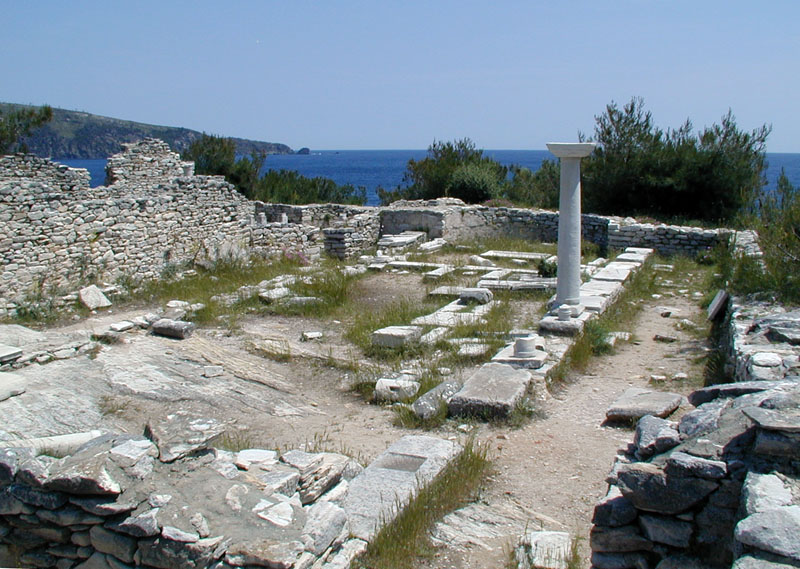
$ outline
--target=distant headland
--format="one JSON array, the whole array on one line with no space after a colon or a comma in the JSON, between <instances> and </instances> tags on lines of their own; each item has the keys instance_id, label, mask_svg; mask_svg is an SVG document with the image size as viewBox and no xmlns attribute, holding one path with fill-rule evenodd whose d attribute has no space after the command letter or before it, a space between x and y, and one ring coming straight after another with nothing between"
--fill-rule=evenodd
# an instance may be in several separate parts
<instances>
[{"instance_id":1,"label":"distant headland","mask_svg":"<svg viewBox=\"0 0 800 569\"><path fill-rule=\"evenodd\" d=\"M185 128L154 125L107 117L84 112L67 110L53 107L53 120L37 130L30 136L24 139L30 152L39 156L72 159L104 159L123 150L122 143L133 142L150 137L158 138L168 143L173 150L181 152L202 135L201 132ZM293 154L294 150L285 144L236 138L232 138L236 142L237 154L248 155L254 152L270 154ZM0 103L0 111L4 112L28 106L10 103Z\"/></svg>"}]
</instances>

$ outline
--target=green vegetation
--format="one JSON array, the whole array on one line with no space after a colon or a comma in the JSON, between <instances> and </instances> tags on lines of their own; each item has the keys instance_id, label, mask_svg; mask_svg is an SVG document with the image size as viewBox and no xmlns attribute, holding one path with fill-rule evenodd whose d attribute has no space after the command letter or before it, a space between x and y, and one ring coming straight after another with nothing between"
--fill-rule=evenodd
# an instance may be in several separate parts
<instances>
[{"instance_id":1,"label":"green vegetation","mask_svg":"<svg viewBox=\"0 0 800 569\"><path fill-rule=\"evenodd\" d=\"M142 123L101 116L83 112L54 108L52 121L23 139L31 152L42 157L50 156L59 158L78 159L99 159L106 158L122 150L121 143L132 142L148 137L158 138L168 143L170 147L179 152L183 151L194 141L202 136L200 132L184 128L161 126ZM283 144L232 138L236 146L236 153L240 155L248 155L253 152L269 154L291 154L293 149ZM29 111L36 111L37 107L5 103L0 103L0 112L5 113L22 110Z\"/></svg>"},{"instance_id":2,"label":"green vegetation","mask_svg":"<svg viewBox=\"0 0 800 569\"><path fill-rule=\"evenodd\" d=\"M393 190L378 189L378 195L384 205L400 199L432 199L440 197L460 198L467 203L481 203L502 200L532 207L553 207L558 198L558 185L552 186L552 172L555 164L544 164L541 171L534 173L527 169L516 166L509 168L487 157L469 138L450 142L435 141L428 147L428 156L421 160L410 160L401 186Z\"/></svg>"},{"instance_id":3,"label":"green vegetation","mask_svg":"<svg viewBox=\"0 0 800 569\"><path fill-rule=\"evenodd\" d=\"M765 144L771 128L765 125L750 132L740 130L731 111L722 117L721 122L694 134L689 119L677 129L663 130L655 125L641 98L634 98L621 108L612 101L597 118L593 138L599 144L594 154L582 163L584 210L600 214L650 216L662 220L697 221L707 223L733 222L740 213L751 211L765 184ZM402 185L391 191L379 189L378 193L384 205L399 199L431 199L439 197L455 197L470 203L532 207L558 208L559 168L557 161L545 160L536 172L517 166L506 167L487 157L468 138L453 142L434 142L428 149L428 156L420 161L409 160Z\"/></svg>"},{"instance_id":4,"label":"green vegetation","mask_svg":"<svg viewBox=\"0 0 800 569\"><path fill-rule=\"evenodd\" d=\"M268 202L295 204L324 203L340 203L360 205L366 202L366 188L349 185L338 185L332 180L320 177L308 178L289 170L269 171L261 175L266 157L264 153L252 152L249 156L237 158L237 148L233 139L204 134L200 138L194 141L182 155L185 160L195 161L195 169L198 174L215 175L222 175L249 199Z\"/></svg>"},{"instance_id":5,"label":"green vegetation","mask_svg":"<svg viewBox=\"0 0 800 569\"><path fill-rule=\"evenodd\" d=\"M466 444L461 454L449 464L436 480L417 494L391 524L385 525L369 544L365 553L354 561L353 567L361 569L411 569L417 566L418 558L430 556L433 550L429 535L434 524L448 513L475 499L490 467L486 448L470 440Z\"/></svg>"},{"instance_id":6,"label":"green vegetation","mask_svg":"<svg viewBox=\"0 0 800 569\"><path fill-rule=\"evenodd\" d=\"M28 147L22 138L29 135L33 130L41 127L53 119L53 111L49 105L37 108L17 108L4 110L0 107L0 155L18 152L28 152Z\"/></svg>"},{"instance_id":7,"label":"green vegetation","mask_svg":"<svg viewBox=\"0 0 800 569\"><path fill-rule=\"evenodd\" d=\"M740 131L730 110L719 125L715 124L694 135L689 120L675 130L656 127L641 98L634 98L620 109L616 103L609 104L602 115L596 117L594 139L599 146L583 166L584 181L582 186L585 210L602 214L625 215L649 215L663 220L684 219L716 222L733 220L738 214L751 208L765 184L765 144L771 128L765 125L749 133Z\"/></svg>"}]
</instances>

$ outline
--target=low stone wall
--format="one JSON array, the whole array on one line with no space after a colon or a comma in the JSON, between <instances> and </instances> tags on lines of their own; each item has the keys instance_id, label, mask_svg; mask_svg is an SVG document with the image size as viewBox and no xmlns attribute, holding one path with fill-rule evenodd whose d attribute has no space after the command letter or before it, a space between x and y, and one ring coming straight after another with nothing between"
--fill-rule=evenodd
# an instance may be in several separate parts
<instances>
[{"instance_id":1,"label":"low stone wall","mask_svg":"<svg viewBox=\"0 0 800 569\"><path fill-rule=\"evenodd\" d=\"M322 230L324 235L324 249L326 254L341 259L357 257L367 249L375 246L380 236L380 218L371 212L354 216L348 220L347 225L340 227L331 227Z\"/></svg>"},{"instance_id":2,"label":"low stone wall","mask_svg":"<svg viewBox=\"0 0 800 569\"><path fill-rule=\"evenodd\" d=\"M0 155L0 183L11 180L20 180L44 182L48 184L55 190L78 190L88 188L90 183L90 175L87 169L72 168L29 154L17 154L15 155Z\"/></svg>"},{"instance_id":3,"label":"low stone wall","mask_svg":"<svg viewBox=\"0 0 800 569\"><path fill-rule=\"evenodd\" d=\"M608 478L609 494L595 507L591 540L593 566L599 569L653 566L666 559L667 566L691 566L693 557L712 567L758 568L770 562L793 566L800 564L800 547L796 538L800 523L800 467L796 461L800 453L800 361L800 311L788 312L781 307L732 299L724 325L723 345L728 351L728 369L734 382L707 387L690 394L689 401L697 408L682 417L679 424L647 415L638 422L634 443L618 461Z\"/></svg>"}]
</instances>

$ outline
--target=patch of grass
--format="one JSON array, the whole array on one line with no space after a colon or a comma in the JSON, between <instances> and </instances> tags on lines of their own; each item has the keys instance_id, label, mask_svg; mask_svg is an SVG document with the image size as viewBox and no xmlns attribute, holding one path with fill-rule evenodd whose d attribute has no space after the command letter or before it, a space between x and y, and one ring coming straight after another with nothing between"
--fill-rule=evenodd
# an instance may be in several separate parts
<instances>
[{"instance_id":1,"label":"patch of grass","mask_svg":"<svg viewBox=\"0 0 800 569\"><path fill-rule=\"evenodd\" d=\"M490 467L486 448L469 439L460 455L449 464L436 480L420 491L402 511L393 522L383 527L369 544L365 553L354 561L353 567L361 569L411 569L416 567L418 558L431 555L433 549L429 536L433 525L445 515L467 503L476 496Z\"/></svg>"},{"instance_id":2,"label":"patch of grass","mask_svg":"<svg viewBox=\"0 0 800 569\"><path fill-rule=\"evenodd\" d=\"M420 301L407 298L390 303L379 310L373 311L366 310L363 305L354 305L352 310L357 311L353 316L344 337L360 348L367 356L383 360L397 360L418 355L431 348L419 344L406 346L399 348L386 348L372 345L371 334L375 331L382 328L395 325L408 325L414 318L431 313L441 307L445 301L427 299Z\"/></svg>"},{"instance_id":3,"label":"patch of grass","mask_svg":"<svg viewBox=\"0 0 800 569\"><path fill-rule=\"evenodd\" d=\"M127 402L119 397L111 395L104 395L98 400L97 405L102 415L105 416L117 414L123 411L127 408Z\"/></svg>"},{"instance_id":4,"label":"patch of grass","mask_svg":"<svg viewBox=\"0 0 800 569\"><path fill-rule=\"evenodd\" d=\"M231 452L238 452L242 450L256 448L267 448L258 445L256 436L251 432L245 429L238 428L236 429L228 429L219 437L213 443L213 447L221 450L225 450Z\"/></svg>"}]
</instances>

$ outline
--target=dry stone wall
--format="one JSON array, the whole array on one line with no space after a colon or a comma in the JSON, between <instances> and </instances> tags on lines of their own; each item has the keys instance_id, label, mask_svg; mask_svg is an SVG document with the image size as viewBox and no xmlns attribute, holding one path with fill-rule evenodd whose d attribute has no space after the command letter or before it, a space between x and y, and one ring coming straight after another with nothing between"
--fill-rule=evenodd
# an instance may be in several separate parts
<instances>
[{"instance_id":1,"label":"dry stone wall","mask_svg":"<svg viewBox=\"0 0 800 569\"><path fill-rule=\"evenodd\" d=\"M312 258L323 252L339 258L352 258L377 245L381 235L423 230L429 239L467 240L479 237L515 237L545 241L557 241L558 212L539 210L469 206L454 198L396 203L386 209L332 204L290 205L249 202L220 177L192 175L194 165L183 161L163 141L150 139L126 145L126 150L108 160L108 185L90 189L88 172L27 155L0 156L0 314L13 309L15 304L44 293L98 280L111 280L124 276L140 279L156 278L170 265L291 252ZM583 238L604 248L650 247L661 253L697 254L734 234L729 230L639 224L633 220L584 214L582 218Z\"/></svg>"},{"instance_id":2,"label":"dry stone wall","mask_svg":"<svg viewBox=\"0 0 800 569\"><path fill-rule=\"evenodd\" d=\"M609 494L596 505L591 534L592 562L596 569L659 567L689 567L698 566L743 569L754 567L796 567L800 562L800 462L800 311L788 311L782 307L732 299L724 325L723 347L727 348L732 383L708 386L689 395L689 402L696 407L676 423L647 415L638 422L633 445L618 460L608 478Z\"/></svg>"},{"instance_id":3,"label":"dry stone wall","mask_svg":"<svg viewBox=\"0 0 800 569\"><path fill-rule=\"evenodd\" d=\"M117 181L112 185L90 188L88 172L68 168L43 159L25 155L5 156L0 162L0 311L38 294L97 280L113 280L124 275L137 279L156 278L170 265L245 257L253 254L267 256L293 251L313 258L321 251L321 235L317 227L257 222L253 205L219 176L183 176L188 167L175 152L167 155L160 140L129 145L126 151L110 160L109 175Z\"/></svg>"}]
</instances>

